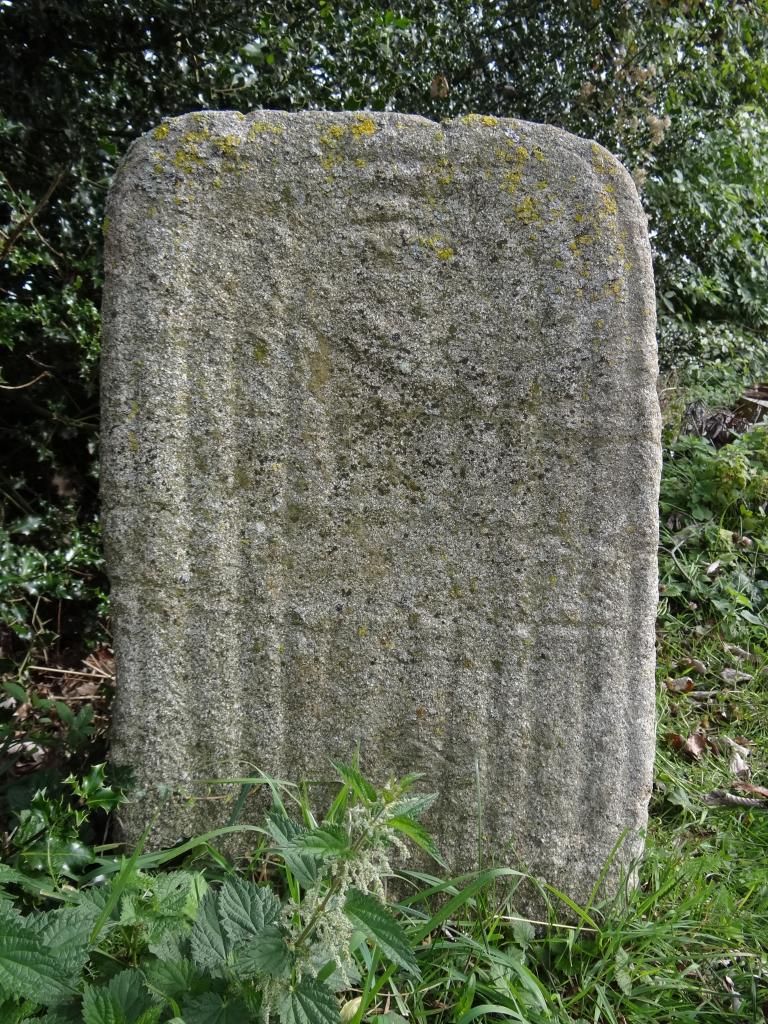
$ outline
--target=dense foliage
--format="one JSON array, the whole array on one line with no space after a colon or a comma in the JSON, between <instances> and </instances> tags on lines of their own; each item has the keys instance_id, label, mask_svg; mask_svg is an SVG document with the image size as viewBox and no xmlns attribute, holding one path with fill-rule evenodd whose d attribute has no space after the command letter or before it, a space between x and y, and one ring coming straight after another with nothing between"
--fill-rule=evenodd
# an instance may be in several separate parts
<instances>
[{"instance_id":1,"label":"dense foliage","mask_svg":"<svg viewBox=\"0 0 768 1024\"><path fill-rule=\"evenodd\" d=\"M768 1013L768 894L764 862L768 831L768 728L768 427L753 424L768 408L768 387L742 399L745 386L768 378L768 144L768 0L568 0L473 3L457 0L301 2L201 0L0 0L0 506L0 837L0 1021L99 1024L240 1022L271 1012L283 1024L357 1024L365 1017L387 1024L502 1019L536 1023L757 1020ZM230 862L211 833L169 851L118 856L105 827L124 797L122 782L101 765L112 675L97 519L98 382L101 220L109 180L132 139L165 117L196 109L260 108L394 109L440 119L474 111L550 122L599 141L625 160L649 214L657 280L666 446L661 501L659 656L659 742L649 838L638 889L611 905L576 906L548 890L550 929L544 933L508 909L516 872L502 868L450 882L407 871L409 896L394 910L381 899L388 849L406 839L437 855L418 817L427 802L407 792L411 778L377 792L355 768L339 766L343 785L324 822L315 821L304 791L257 776L231 795L231 830L258 789L271 789L272 810L245 865Z\"/></svg>"},{"instance_id":2,"label":"dense foliage","mask_svg":"<svg viewBox=\"0 0 768 1024\"><path fill-rule=\"evenodd\" d=\"M662 353L667 363L711 349L713 331L720 357L748 356L761 346L768 313L765 223L768 180L765 97L768 80L768 4L763 0L562 0L548 4L416 0L388 5L370 2L311 3L161 0L5 0L0 6L0 141L4 155L0 188L0 349L2 493L0 600L11 630L24 640L55 627L70 641L83 635L82 613L98 607L104 586L91 542L97 495L100 226L108 181L131 140L166 116L200 108L391 108L441 119L473 110L550 122L595 138L624 159L644 192L653 234L660 304Z\"/></svg>"}]
</instances>

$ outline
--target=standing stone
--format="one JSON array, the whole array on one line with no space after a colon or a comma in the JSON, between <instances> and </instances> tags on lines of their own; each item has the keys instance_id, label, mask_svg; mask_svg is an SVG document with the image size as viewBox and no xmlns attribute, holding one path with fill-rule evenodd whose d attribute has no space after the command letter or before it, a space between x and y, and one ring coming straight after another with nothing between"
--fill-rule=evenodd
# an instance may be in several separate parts
<instances>
[{"instance_id":1,"label":"standing stone","mask_svg":"<svg viewBox=\"0 0 768 1024\"><path fill-rule=\"evenodd\" d=\"M288 780L331 781L329 758L348 759L359 744L364 769L377 781L416 769L440 795L430 823L452 867L472 867L481 845L484 860L523 865L583 902L615 844L625 837L606 887L642 848L654 746L654 642L659 444L652 274L645 219L629 175L605 149L551 127L474 115L445 124L393 113L191 114L166 122L133 145L113 185L107 219L103 453L104 531L113 598L118 690L113 737L114 760L134 766L140 789L123 822L134 839L162 804L152 841L166 843L224 821L231 809L215 801L162 803L162 788L198 794L205 778L250 775L256 767Z\"/></svg>"}]
</instances>

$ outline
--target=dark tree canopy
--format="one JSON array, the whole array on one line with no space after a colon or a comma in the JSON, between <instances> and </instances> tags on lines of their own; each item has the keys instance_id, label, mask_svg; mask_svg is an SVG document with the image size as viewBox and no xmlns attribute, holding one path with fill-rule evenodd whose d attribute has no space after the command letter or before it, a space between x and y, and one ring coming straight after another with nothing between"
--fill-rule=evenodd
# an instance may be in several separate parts
<instances>
[{"instance_id":1,"label":"dark tree canopy","mask_svg":"<svg viewBox=\"0 0 768 1024\"><path fill-rule=\"evenodd\" d=\"M765 97L768 84L768 0L576 0L470 3L460 0L399 2L241 2L237 0L0 0L0 139L3 155L0 183L0 383L2 390L0 489L5 510L4 541L33 536L32 550L49 552L38 589L56 594L53 565L82 558L82 583L94 559L88 527L96 510L101 220L109 179L131 140L166 117L196 109L394 109L438 119L472 111L549 122L596 139L624 160L641 188L652 227L660 305L662 354L668 364L686 352L751 351L768 323L768 250L764 233L768 188ZM6 547L0 568L9 580L19 569Z\"/></svg>"}]
</instances>

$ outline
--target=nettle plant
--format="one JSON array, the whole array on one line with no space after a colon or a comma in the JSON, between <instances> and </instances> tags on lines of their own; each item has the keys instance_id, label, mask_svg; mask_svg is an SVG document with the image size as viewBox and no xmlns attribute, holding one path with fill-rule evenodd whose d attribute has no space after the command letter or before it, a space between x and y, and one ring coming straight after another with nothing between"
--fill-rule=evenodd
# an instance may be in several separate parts
<instances>
[{"instance_id":1,"label":"nettle plant","mask_svg":"<svg viewBox=\"0 0 768 1024\"><path fill-rule=\"evenodd\" d=\"M243 825L267 836L265 874L274 876L275 884L259 884L229 869L221 884L211 884L196 870L146 871L142 866L166 861L183 850L141 857L139 848L109 880L103 873L78 891L65 884L44 894L61 902L56 909L21 914L10 893L15 885L30 891L31 878L0 864L0 1021L16 1024L39 1019L51 1024L157 1024L231 1024L275 1020L283 1024L337 1024L341 1018L338 994L359 983L358 959L370 967L388 963L387 975L398 969L419 976L414 946L422 936L410 937L386 902L385 879L391 873L390 856L406 856L405 837L435 855L431 839L418 820L435 798L410 792L417 776L409 776L378 791L354 767L335 765L343 784L324 821L298 823L289 816L275 786L274 803L263 830ZM363 998L346 1002L344 1020L360 1019L366 1008Z\"/></svg>"}]
</instances>

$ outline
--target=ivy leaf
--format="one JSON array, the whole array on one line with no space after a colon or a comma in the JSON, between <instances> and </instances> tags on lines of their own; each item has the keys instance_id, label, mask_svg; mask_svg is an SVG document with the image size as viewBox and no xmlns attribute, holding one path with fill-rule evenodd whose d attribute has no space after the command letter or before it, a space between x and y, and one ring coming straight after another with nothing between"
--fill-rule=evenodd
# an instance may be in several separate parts
<instances>
[{"instance_id":1,"label":"ivy leaf","mask_svg":"<svg viewBox=\"0 0 768 1024\"><path fill-rule=\"evenodd\" d=\"M190 938L191 951L193 960L201 969L211 972L215 972L227 963L232 948L224 931L218 912L218 902L219 894L213 890L209 890L201 901Z\"/></svg>"},{"instance_id":2,"label":"ivy leaf","mask_svg":"<svg viewBox=\"0 0 768 1024\"><path fill-rule=\"evenodd\" d=\"M379 946L386 956L404 969L418 977L419 972L414 955L405 932L391 913L380 901L370 894L364 893L356 889L351 889L347 898L344 909L345 913L354 926Z\"/></svg>"},{"instance_id":3,"label":"ivy leaf","mask_svg":"<svg viewBox=\"0 0 768 1024\"><path fill-rule=\"evenodd\" d=\"M281 1024L339 1024L340 1016L338 1004L332 992L322 983L310 978L306 977L278 1003L278 1014Z\"/></svg>"},{"instance_id":4,"label":"ivy leaf","mask_svg":"<svg viewBox=\"0 0 768 1024\"><path fill-rule=\"evenodd\" d=\"M256 973L265 973L275 978L289 978L293 962L293 954L286 944L283 934L277 926L269 925L243 947L238 950L236 968L241 976L248 977Z\"/></svg>"},{"instance_id":5,"label":"ivy leaf","mask_svg":"<svg viewBox=\"0 0 768 1024\"><path fill-rule=\"evenodd\" d=\"M257 935L277 918L281 910L281 904L269 888L236 877L227 880L220 893L218 906L225 932L233 946L253 936Z\"/></svg>"}]
</instances>

